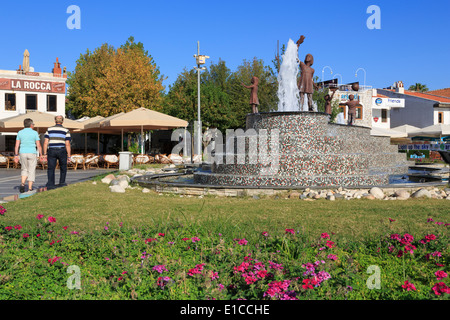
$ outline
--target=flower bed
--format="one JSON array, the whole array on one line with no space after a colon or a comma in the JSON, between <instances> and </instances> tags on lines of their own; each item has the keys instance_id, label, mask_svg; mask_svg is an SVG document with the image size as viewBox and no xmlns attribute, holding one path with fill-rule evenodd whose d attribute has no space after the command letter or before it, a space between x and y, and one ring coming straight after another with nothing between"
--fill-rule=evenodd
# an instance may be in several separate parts
<instances>
[{"instance_id":1,"label":"flower bed","mask_svg":"<svg viewBox=\"0 0 450 320\"><path fill-rule=\"evenodd\" d=\"M223 300L252 299L263 300L328 299L381 299L385 300L408 299L448 299L450 293L448 275L448 223L427 220L436 229L433 233L414 235L407 233L387 233L381 238L360 242L341 239L339 235L325 230L312 241L295 228L269 230L256 234L250 230L245 235L221 234L219 230L204 229L196 225L185 226L179 223L162 226L156 225L137 228L123 224L112 225L107 222L101 231L84 232L59 224L58 217L38 214L33 225L2 225L1 217L10 213L0 207L0 299L128 299L203 300L218 299ZM74 266L78 268L78 273L72 271ZM395 224L396 220L390 219L390 224ZM78 278L79 286L73 285Z\"/></svg>"}]
</instances>

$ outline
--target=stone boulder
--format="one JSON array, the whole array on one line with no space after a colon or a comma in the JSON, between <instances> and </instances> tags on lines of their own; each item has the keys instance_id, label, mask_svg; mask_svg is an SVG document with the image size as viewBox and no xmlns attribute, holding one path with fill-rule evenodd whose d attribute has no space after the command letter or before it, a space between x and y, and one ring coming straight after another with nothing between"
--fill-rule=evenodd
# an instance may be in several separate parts
<instances>
[{"instance_id":1,"label":"stone boulder","mask_svg":"<svg viewBox=\"0 0 450 320\"><path fill-rule=\"evenodd\" d=\"M112 185L114 186L110 186L110 191L116 193L125 193L125 189L123 188L119 185Z\"/></svg>"},{"instance_id":2,"label":"stone boulder","mask_svg":"<svg viewBox=\"0 0 450 320\"><path fill-rule=\"evenodd\" d=\"M108 184L112 183L110 182L115 179L115 176L112 174L110 174L106 176L100 181L103 183Z\"/></svg>"},{"instance_id":3,"label":"stone boulder","mask_svg":"<svg viewBox=\"0 0 450 320\"><path fill-rule=\"evenodd\" d=\"M406 200L410 198L410 193L408 191L404 190L398 190L394 193L394 197L395 196L397 200Z\"/></svg>"},{"instance_id":4,"label":"stone boulder","mask_svg":"<svg viewBox=\"0 0 450 320\"><path fill-rule=\"evenodd\" d=\"M369 193L377 199L383 199L385 197L384 193L381 189L377 187L374 187L370 189Z\"/></svg>"},{"instance_id":5,"label":"stone boulder","mask_svg":"<svg viewBox=\"0 0 450 320\"><path fill-rule=\"evenodd\" d=\"M411 195L412 198L420 198L422 197L431 198L431 192L426 189L423 188L418 190Z\"/></svg>"}]
</instances>

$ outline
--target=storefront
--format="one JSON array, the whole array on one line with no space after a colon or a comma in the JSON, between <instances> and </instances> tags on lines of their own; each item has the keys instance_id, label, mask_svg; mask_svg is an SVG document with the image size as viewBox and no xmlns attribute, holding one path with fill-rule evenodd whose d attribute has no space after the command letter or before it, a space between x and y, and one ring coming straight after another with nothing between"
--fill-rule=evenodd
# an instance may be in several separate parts
<instances>
[{"instance_id":1,"label":"storefront","mask_svg":"<svg viewBox=\"0 0 450 320\"><path fill-rule=\"evenodd\" d=\"M60 114L65 116L65 98L67 74L61 68L57 58L51 73L34 72L33 67L25 71L20 65L18 70L0 70L0 119L4 119L31 112L37 111L49 113L56 115ZM15 133L0 133L0 152L13 151L15 140Z\"/></svg>"}]
</instances>

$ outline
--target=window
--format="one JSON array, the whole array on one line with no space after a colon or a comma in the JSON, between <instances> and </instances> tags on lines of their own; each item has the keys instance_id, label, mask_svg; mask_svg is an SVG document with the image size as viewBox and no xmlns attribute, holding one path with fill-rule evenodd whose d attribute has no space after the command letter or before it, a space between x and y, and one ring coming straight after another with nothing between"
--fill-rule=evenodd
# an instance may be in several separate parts
<instances>
[{"instance_id":1,"label":"window","mask_svg":"<svg viewBox=\"0 0 450 320\"><path fill-rule=\"evenodd\" d=\"M438 122L439 124L444 123L444 113L442 112L438 112Z\"/></svg>"},{"instance_id":2,"label":"window","mask_svg":"<svg viewBox=\"0 0 450 320\"><path fill-rule=\"evenodd\" d=\"M346 114L347 116L346 111L346 105L344 104L340 104L339 107L341 110L341 111L344 115L344 119L346 119Z\"/></svg>"},{"instance_id":3,"label":"window","mask_svg":"<svg viewBox=\"0 0 450 320\"><path fill-rule=\"evenodd\" d=\"M363 106L360 104L356 106L356 119L358 120L362 120L363 118Z\"/></svg>"},{"instance_id":4,"label":"window","mask_svg":"<svg viewBox=\"0 0 450 320\"><path fill-rule=\"evenodd\" d=\"M26 110L37 110L37 95L29 94L28 93L25 97L26 103Z\"/></svg>"},{"instance_id":5,"label":"window","mask_svg":"<svg viewBox=\"0 0 450 320\"><path fill-rule=\"evenodd\" d=\"M381 109L381 117L382 123L386 123L387 121L387 109Z\"/></svg>"},{"instance_id":6,"label":"window","mask_svg":"<svg viewBox=\"0 0 450 320\"><path fill-rule=\"evenodd\" d=\"M6 93L5 96L5 110L8 111L16 111L16 95L13 93Z\"/></svg>"},{"instance_id":7,"label":"window","mask_svg":"<svg viewBox=\"0 0 450 320\"><path fill-rule=\"evenodd\" d=\"M47 98L47 112L56 112L57 110L57 99L56 95L48 95Z\"/></svg>"}]
</instances>

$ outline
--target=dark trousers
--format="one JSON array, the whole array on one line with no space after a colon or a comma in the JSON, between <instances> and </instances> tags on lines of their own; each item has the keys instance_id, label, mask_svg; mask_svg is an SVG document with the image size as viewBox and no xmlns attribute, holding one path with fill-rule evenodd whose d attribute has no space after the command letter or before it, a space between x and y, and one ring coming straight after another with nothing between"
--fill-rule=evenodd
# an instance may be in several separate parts
<instances>
[{"instance_id":1,"label":"dark trousers","mask_svg":"<svg viewBox=\"0 0 450 320\"><path fill-rule=\"evenodd\" d=\"M48 178L47 187L51 187L55 186L55 169L58 160L60 168L60 173L59 184L65 184L65 182L67 171L67 157L68 157L66 148L49 148L47 154L48 168L47 172Z\"/></svg>"}]
</instances>

